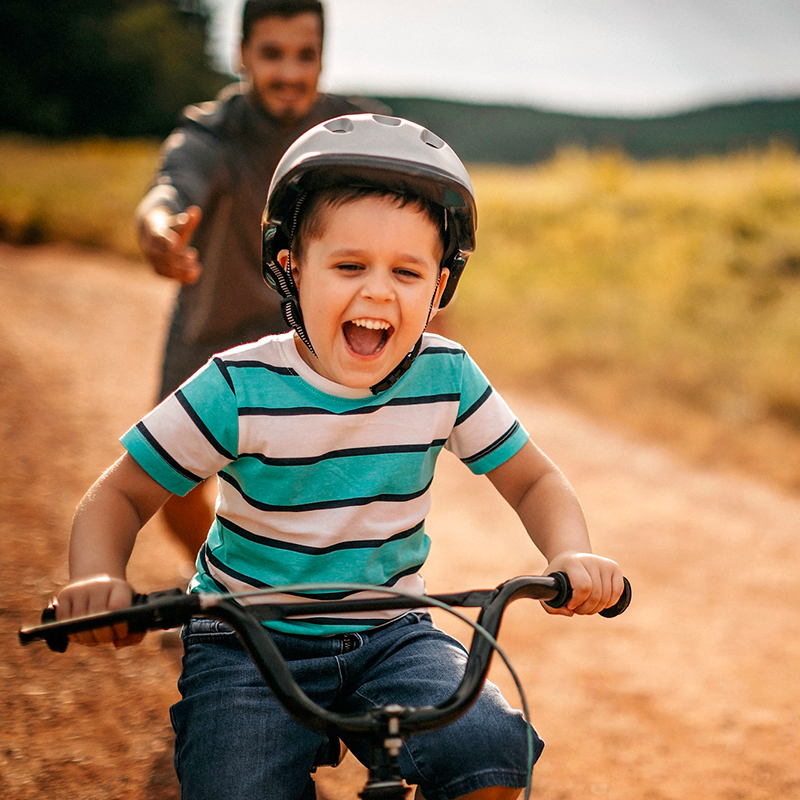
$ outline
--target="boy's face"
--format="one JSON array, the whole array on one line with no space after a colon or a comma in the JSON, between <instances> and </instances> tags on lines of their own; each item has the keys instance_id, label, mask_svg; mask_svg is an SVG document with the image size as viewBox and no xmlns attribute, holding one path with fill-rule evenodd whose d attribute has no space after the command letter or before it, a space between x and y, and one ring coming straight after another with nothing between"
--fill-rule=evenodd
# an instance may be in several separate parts
<instances>
[{"instance_id":1,"label":"boy's face","mask_svg":"<svg viewBox=\"0 0 800 800\"><path fill-rule=\"evenodd\" d=\"M445 269L437 286L442 248L438 232L430 219L413 205L400 206L390 198L366 197L338 207L325 207L320 210L325 216L321 234L305 243L302 263L292 265L305 327L316 353L316 358L298 341L298 350L302 358L320 375L348 387L366 389L382 380L401 362L423 332L433 300L433 316L446 283L448 273ZM286 268L288 250L279 254L279 261Z\"/></svg>"},{"instance_id":2,"label":"boy's face","mask_svg":"<svg viewBox=\"0 0 800 800\"><path fill-rule=\"evenodd\" d=\"M320 19L314 12L304 12L290 17L276 15L260 18L254 23L247 41L241 43L241 61L256 97L266 110L285 123L290 124L302 118L311 108L317 98L317 84L321 70L322 42Z\"/></svg>"}]
</instances>

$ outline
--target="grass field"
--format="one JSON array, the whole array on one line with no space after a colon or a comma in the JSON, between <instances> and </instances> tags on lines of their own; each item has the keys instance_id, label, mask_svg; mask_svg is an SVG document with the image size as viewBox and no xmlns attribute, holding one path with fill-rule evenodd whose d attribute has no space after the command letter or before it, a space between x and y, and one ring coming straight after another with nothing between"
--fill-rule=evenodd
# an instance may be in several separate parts
<instances>
[{"instance_id":1,"label":"grass field","mask_svg":"<svg viewBox=\"0 0 800 800\"><path fill-rule=\"evenodd\" d=\"M0 238L14 243L33 244L49 241L67 241L86 246L105 248L133 257L139 256L133 225L133 212L152 176L158 153L158 143L144 140L122 141L99 139L59 143L18 136L0 136Z\"/></svg>"},{"instance_id":2,"label":"grass field","mask_svg":"<svg viewBox=\"0 0 800 800\"><path fill-rule=\"evenodd\" d=\"M794 489L800 485L800 156L777 145L770 150L683 162L634 162L619 154L566 150L548 163L529 168L477 167L472 170L479 206L478 251L471 261L445 324L466 344L495 382L567 401L651 436L669 441L702 460L731 463L769 476ZM6 240L24 243L64 240L111 249L136 258L132 213L155 167L156 143L92 141L56 144L15 137L0 137L0 232Z\"/></svg>"}]
</instances>

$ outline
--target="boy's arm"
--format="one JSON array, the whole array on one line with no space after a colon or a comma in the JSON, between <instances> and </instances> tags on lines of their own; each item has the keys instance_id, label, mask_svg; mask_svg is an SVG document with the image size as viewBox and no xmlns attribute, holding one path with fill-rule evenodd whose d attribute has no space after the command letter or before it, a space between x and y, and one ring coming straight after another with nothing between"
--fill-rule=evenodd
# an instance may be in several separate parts
<instances>
[{"instance_id":1,"label":"boy's arm","mask_svg":"<svg viewBox=\"0 0 800 800\"><path fill-rule=\"evenodd\" d=\"M615 562L592 554L587 527L582 510L574 491L561 472L529 439L519 452L503 464L486 474L499 492L516 511L531 539L548 561L547 574L562 570L569 576L573 591L572 598L564 609L555 610L545 606L549 612L569 615L596 613L614 604L622 593L623 583L621 570Z\"/></svg>"},{"instance_id":2,"label":"boy's arm","mask_svg":"<svg viewBox=\"0 0 800 800\"><path fill-rule=\"evenodd\" d=\"M127 452L96 481L79 504L74 517L69 549L70 582L59 594L57 600L57 618L62 619L121 608L131 604L133 592L126 579L126 568L138 531L171 494L148 475ZM112 642L117 646L137 642L141 637L129 637L124 625L77 635L74 640L87 645Z\"/></svg>"}]
</instances>

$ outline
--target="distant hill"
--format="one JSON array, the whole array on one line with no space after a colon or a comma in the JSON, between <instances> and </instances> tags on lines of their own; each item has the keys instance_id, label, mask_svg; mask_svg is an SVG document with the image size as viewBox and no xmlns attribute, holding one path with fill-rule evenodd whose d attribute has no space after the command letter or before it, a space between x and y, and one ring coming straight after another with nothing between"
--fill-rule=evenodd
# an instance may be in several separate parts
<instances>
[{"instance_id":1,"label":"distant hill","mask_svg":"<svg viewBox=\"0 0 800 800\"><path fill-rule=\"evenodd\" d=\"M485 105L411 97L377 97L396 115L406 117L426 126L450 143L463 159L469 162L530 163L548 159L560 145L578 145L588 148L607 147L617 148L638 159L669 157L685 158L712 153L720 154L752 147L762 147L777 138L797 148L800 141L800 98L785 100L760 100L709 107L673 115L643 118L594 117L543 111L528 107Z\"/></svg>"}]
</instances>

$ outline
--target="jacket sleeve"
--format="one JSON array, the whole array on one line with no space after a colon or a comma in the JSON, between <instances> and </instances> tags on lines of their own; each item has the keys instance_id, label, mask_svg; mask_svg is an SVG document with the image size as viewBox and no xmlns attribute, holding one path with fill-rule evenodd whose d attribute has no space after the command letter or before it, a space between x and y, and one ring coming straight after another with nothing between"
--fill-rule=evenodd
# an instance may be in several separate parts
<instances>
[{"instance_id":1,"label":"jacket sleeve","mask_svg":"<svg viewBox=\"0 0 800 800\"><path fill-rule=\"evenodd\" d=\"M200 109L191 108L185 113L184 124L175 130L163 143L157 171L150 188L136 210L140 217L156 206L165 206L176 214L194 204L204 210L215 181L219 179L222 154L220 142L211 130L200 125L193 119L193 115L203 114Z\"/></svg>"}]
</instances>

